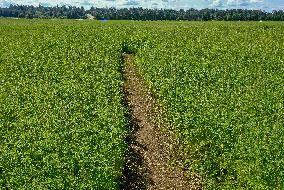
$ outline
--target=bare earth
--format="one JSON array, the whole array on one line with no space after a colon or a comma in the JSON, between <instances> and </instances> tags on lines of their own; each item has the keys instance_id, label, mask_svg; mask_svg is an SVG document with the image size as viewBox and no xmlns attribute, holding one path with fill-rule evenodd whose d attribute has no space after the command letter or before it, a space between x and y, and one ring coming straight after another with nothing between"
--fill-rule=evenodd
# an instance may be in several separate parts
<instances>
[{"instance_id":1,"label":"bare earth","mask_svg":"<svg viewBox=\"0 0 284 190\"><path fill-rule=\"evenodd\" d=\"M154 116L153 109L156 103L149 90L145 88L142 80L137 73L134 66L134 56L125 54L124 57L125 66L124 70L125 84L124 88L125 96L125 100L131 112L130 120L133 122L129 126L131 133L128 139L130 153L127 157L127 162L125 167L123 183L121 189L131 190L129 189L169 190L173 189L182 190L201 189L200 180L196 177L190 177L192 178L185 177L185 172L180 168L182 168L178 162L171 163L171 167L168 166L169 158L173 156L168 149L169 144L173 143L173 135L168 134L159 130L159 126L153 121Z\"/></svg>"}]
</instances>

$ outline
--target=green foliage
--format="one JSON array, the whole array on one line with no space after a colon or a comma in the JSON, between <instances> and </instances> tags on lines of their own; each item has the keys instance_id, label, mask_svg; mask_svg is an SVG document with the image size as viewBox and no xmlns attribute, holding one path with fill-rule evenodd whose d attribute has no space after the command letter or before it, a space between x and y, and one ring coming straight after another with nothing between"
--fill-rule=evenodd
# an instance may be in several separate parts
<instances>
[{"instance_id":1,"label":"green foliage","mask_svg":"<svg viewBox=\"0 0 284 190\"><path fill-rule=\"evenodd\" d=\"M284 147L284 108L284 53L284 29L282 23L232 22L128 22L123 21L102 23L93 21L27 20L6 20L0 19L0 186L9 189L117 189L124 161L123 156L126 150L125 137L127 121L125 117L126 110L122 104L122 69L121 52L135 53L138 67L144 75L145 82L166 110L165 121L171 124L182 144L180 149L185 155L184 167L201 175L206 189L284 189Z\"/></svg>"},{"instance_id":2,"label":"green foliage","mask_svg":"<svg viewBox=\"0 0 284 190\"><path fill-rule=\"evenodd\" d=\"M26 21L0 20L1 24L0 33L0 117L0 187L11 189L117 189L124 161L123 156L127 148L124 140L126 129L125 109L122 104L122 77L119 71L120 65L120 42L115 40L120 34L114 34L112 30L97 23L79 23L75 21Z\"/></svg>"},{"instance_id":3,"label":"green foliage","mask_svg":"<svg viewBox=\"0 0 284 190\"><path fill-rule=\"evenodd\" d=\"M279 23L217 23L184 23L164 24L152 23L152 30L148 30L148 47L141 47L136 55L136 59L147 84L153 91L167 111L167 119L175 129L178 137L183 141L181 149L187 154L185 166L201 175L205 182L204 186L209 189L284 189L284 161L283 157L284 153L283 145L284 141L284 66L284 39L283 26Z\"/></svg>"},{"instance_id":4,"label":"green foliage","mask_svg":"<svg viewBox=\"0 0 284 190\"><path fill-rule=\"evenodd\" d=\"M83 7L67 6L60 6L48 7L40 5L39 6L27 5L10 5L9 7L3 8L0 7L0 17L7 17L26 18L31 19L36 18L53 19L51 18L68 19L87 19L90 15L97 19L124 20L157 20L159 21L164 20L181 21L179 20L202 21L209 21L213 20L226 21L258 21L262 20L269 21L284 21L284 10L275 10L267 12L263 10L229 9L225 10L211 9L206 8L200 10L191 8L187 10L182 9L178 10L172 9L145 9L141 7L133 8L127 8L117 9L113 7L107 8L102 8L92 7L86 11Z\"/></svg>"}]
</instances>

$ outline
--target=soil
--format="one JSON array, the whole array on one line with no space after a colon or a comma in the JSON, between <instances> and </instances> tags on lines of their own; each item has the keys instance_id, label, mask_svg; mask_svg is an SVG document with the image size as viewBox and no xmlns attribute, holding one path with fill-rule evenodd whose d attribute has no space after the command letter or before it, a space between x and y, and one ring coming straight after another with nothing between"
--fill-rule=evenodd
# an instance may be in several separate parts
<instances>
[{"instance_id":1,"label":"soil","mask_svg":"<svg viewBox=\"0 0 284 190\"><path fill-rule=\"evenodd\" d=\"M175 143L174 135L161 130L161 126L156 123L153 119L155 116L153 109L157 106L157 102L153 97L150 92L145 86L135 67L134 62L135 58L134 55L128 54L123 55L124 61L124 71L125 83L124 85L125 101L129 108L131 113L129 116L130 122L129 129L130 133L127 140L129 145L129 152L124 170L124 177L121 189L130 190L138 190L142 189L157 190L194 190L201 189L200 181L198 177L193 175L190 177L186 176L186 173L179 162L172 162L171 157L173 157L173 152L169 145L174 145Z\"/></svg>"}]
</instances>

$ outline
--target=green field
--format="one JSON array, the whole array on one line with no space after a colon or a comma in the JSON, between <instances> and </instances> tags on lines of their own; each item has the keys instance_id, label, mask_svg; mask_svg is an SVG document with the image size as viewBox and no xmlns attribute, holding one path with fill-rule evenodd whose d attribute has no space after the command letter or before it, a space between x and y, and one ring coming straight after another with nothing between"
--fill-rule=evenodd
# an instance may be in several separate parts
<instances>
[{"instance_id":1,"label":"green field","mask_svg":"<svg viewBox=\"0 0 284 190\"><path fill-rule=\"evenodd\" d=\"M127 146L125 139L127 133L128 117L128 110L123 103L122 52L134 53L137 67L144 78L145 84L153 93L165 111L162 116L165 123L169 123L181 143L179 152L183 155L183 163L188 172L194 172L201 176L204 189L284 189L284 26L282 22L161 22L113 21L102 23L97 21L0 19L0 187L8 189L118 189L122 173Z\"/></svg>"},{"instance_id":2,"label":"green field","mask_svg":"<svg viewBox=\"0 0 284 190\"><path fill-rule=\"evenodd\" d=\"M205 179L206 186L210 189L284 189L284 147L284 39L284 23L228 23L200 23L182 24L181 26L169 25L160 26L159 32L149 32L148 46L138 49L137 56L137 62L150 88L154 91L160 102L167 110L166 117L176 131L176 133L183 143L181 149L186 155L185 166L191 170L196 171Z\"/></svg>"},{"instance_id":3,"label":"green field","mask_svg":"<svg viewBox=\"0 0 284 190\"><path fill-rule=\"evenodd\" d=\"M126 110L122 104L122 80L120 58L120 43L116 40L119 34L113 33L111 29L96 23L80 23L72 21L23 21L1 20L0 37L1 41L0 70L0 186L12 189L117 189L124 161L123 156L127 148L124 139L126 132L125 126L127 122L125 115Z\"/></svg>"}]
</instances>

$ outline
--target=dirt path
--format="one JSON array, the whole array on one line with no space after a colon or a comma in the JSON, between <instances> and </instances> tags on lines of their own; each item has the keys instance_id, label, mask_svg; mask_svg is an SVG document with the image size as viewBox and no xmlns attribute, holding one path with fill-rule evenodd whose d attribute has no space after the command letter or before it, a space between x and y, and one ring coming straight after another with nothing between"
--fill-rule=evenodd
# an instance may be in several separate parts
<instances>
[{"instance_id":1,"label":"dirt path","mask_svg":"<svg viewBox=\"0 0 284 190\"><path fill-rule=\"evenodd\" d=\"M133 64L134 60L134 55L124 55L125 68L124 69L125 84L124 88L125 94L125 99L130 109L131 113L130 120L132 121L130 128L131 133L128 140L130 153L125 168L125 177L123 187L120 189L139 189L160 190L164 189L166 190L175 189L180 190L201 189L198 182L197 178L188 179L184 176L185 172L176 164L170 169L167 164L170 156L165 149L166 148L165 143L171 143L172 140L170 135L160 132L158 125L155 124L151 118L153 118L153 114L152 110L156 104L149 91L145 87L141 79L138 75Z\"/></svg>"}]
</instances>

